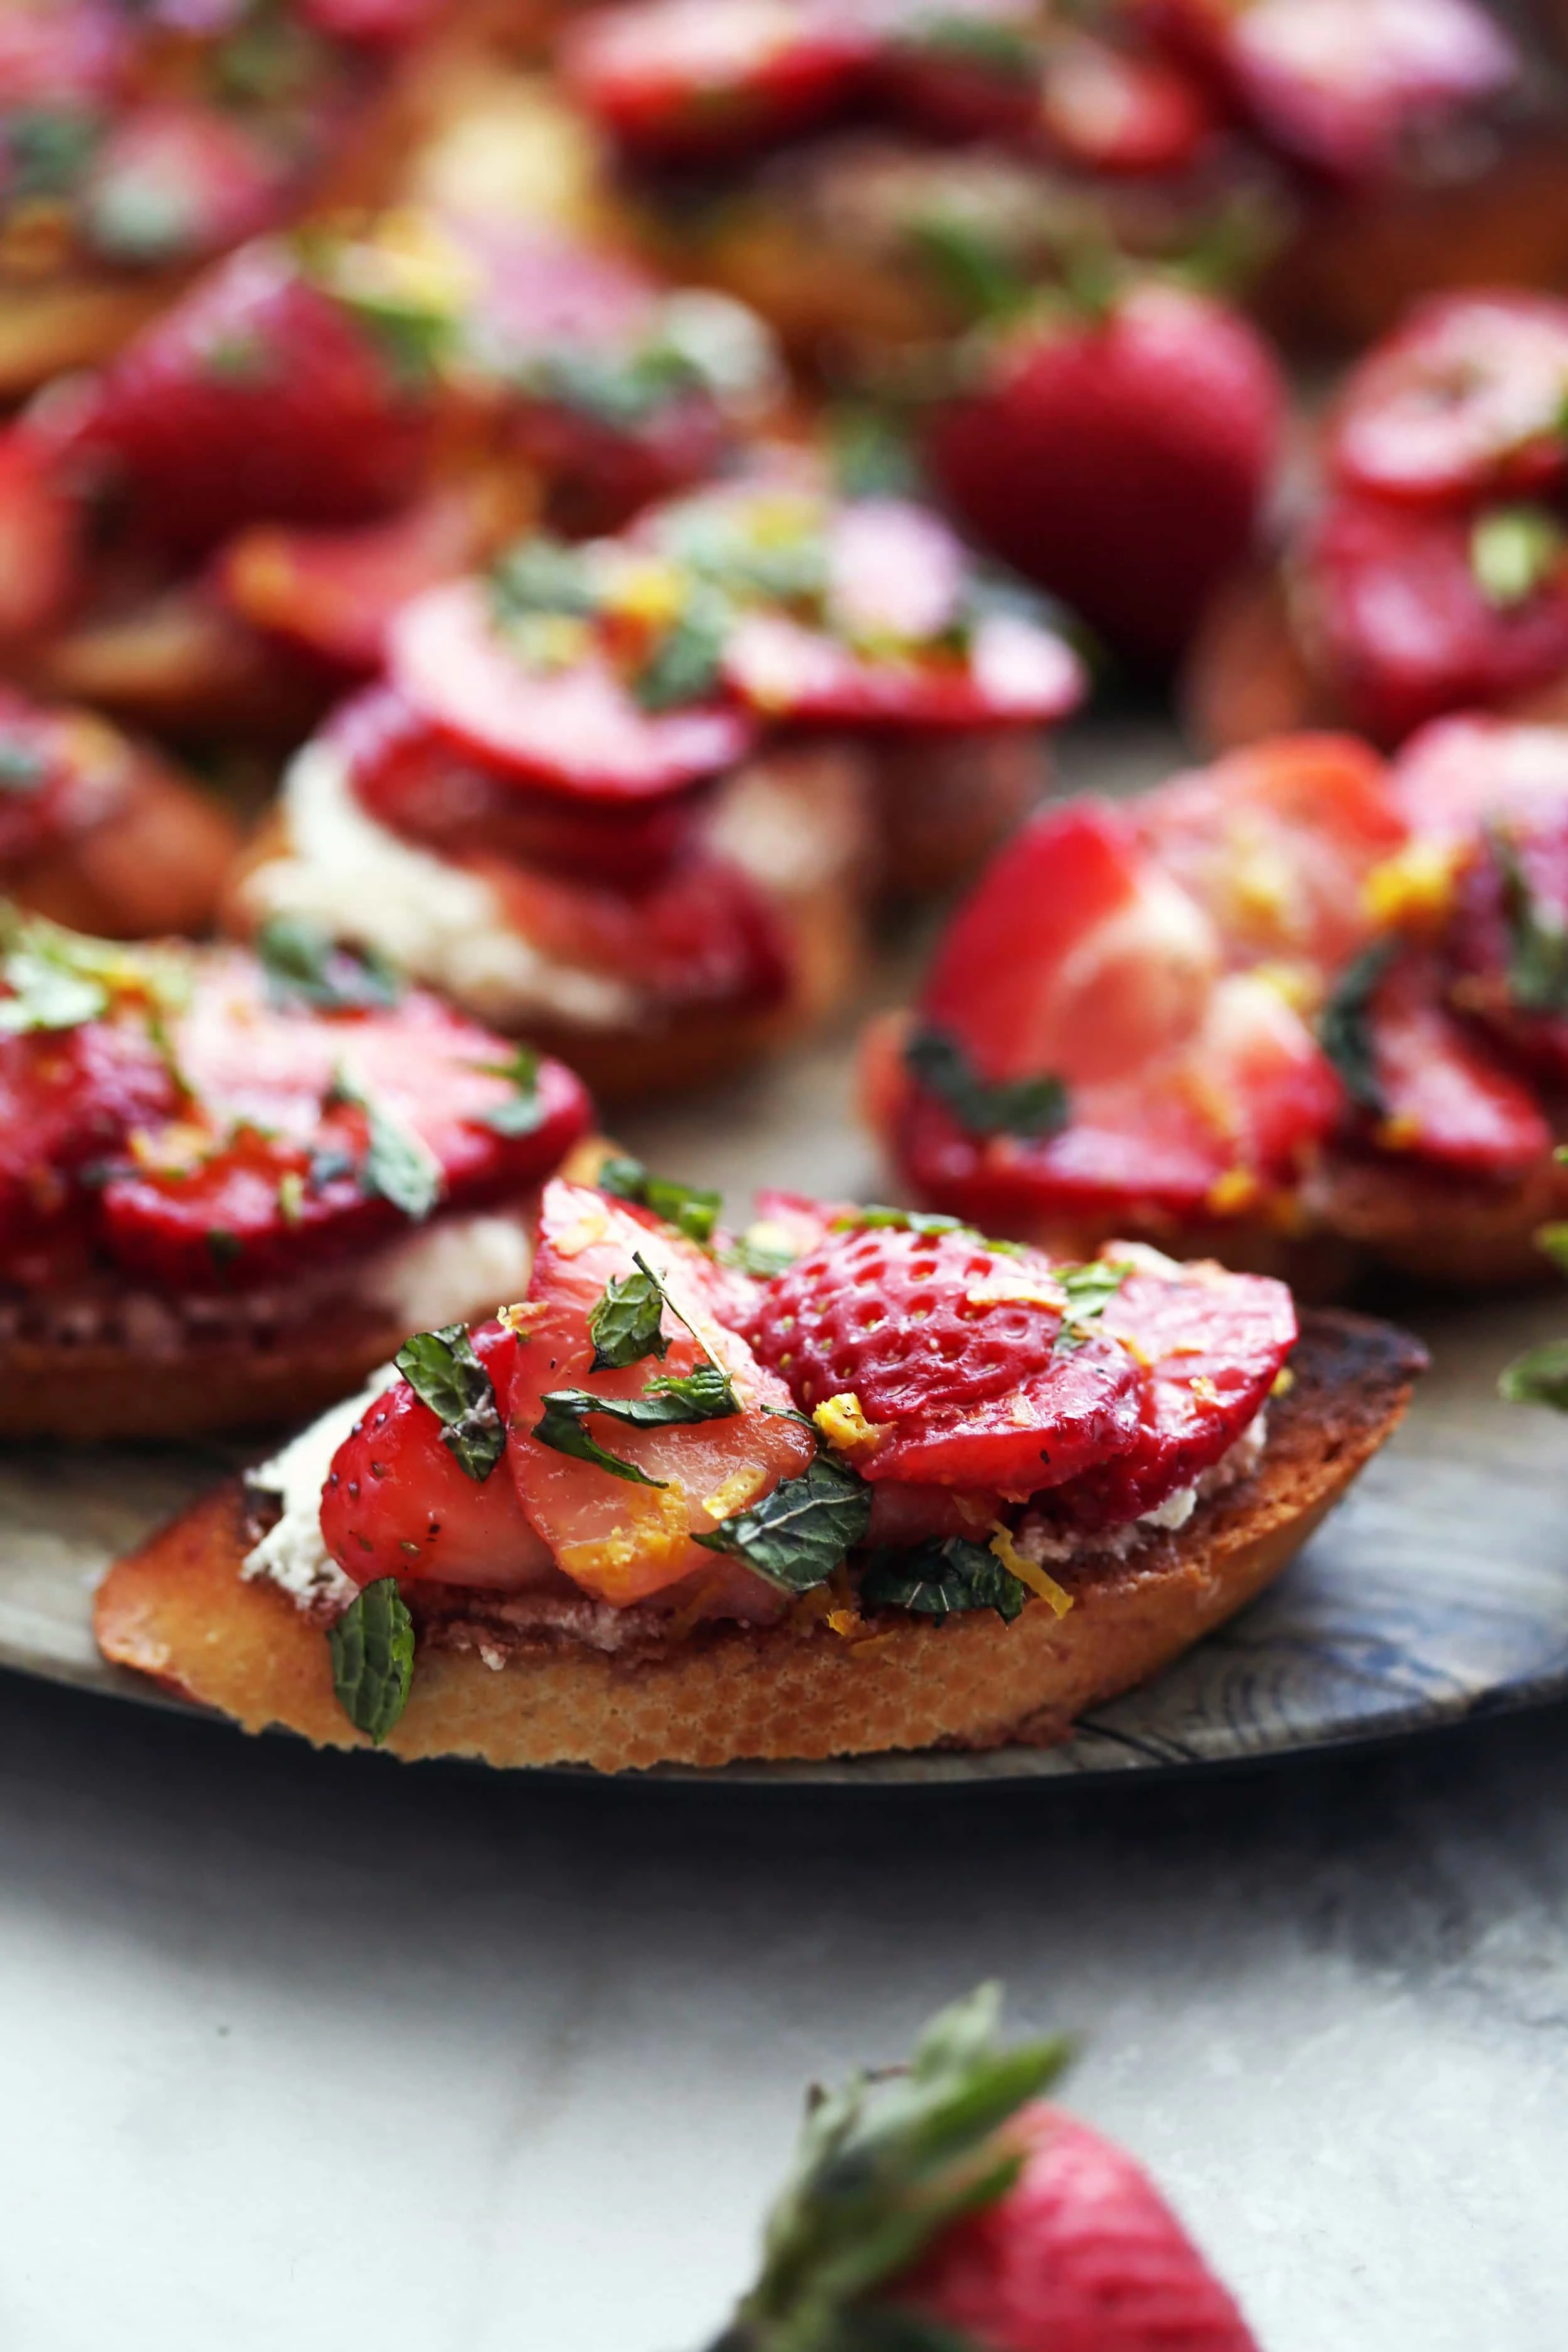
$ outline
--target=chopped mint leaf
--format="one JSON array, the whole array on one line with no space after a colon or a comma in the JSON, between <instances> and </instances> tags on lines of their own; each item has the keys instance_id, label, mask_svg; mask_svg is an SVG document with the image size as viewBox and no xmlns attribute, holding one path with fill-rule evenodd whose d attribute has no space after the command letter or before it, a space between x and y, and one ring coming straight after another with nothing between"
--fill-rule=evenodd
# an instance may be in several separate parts
<instances>
[{"instance_id":1,"label":"chopped mint leaf","mask_svg":"<svg viewBox=\"0 0 1568 2352\"><path fill-rule=\"evenodd\" d=\"M1568 1223L1553 1223L1542 1227L1535 1235L1536 1243L1561 1273L1568 1276Z\"/></svg>"},{"instance_id":2,"label":"chopped mint leaf","mask_svg":"<svg viewBox=\"0 0 1568 2352\"><path fill-rule=\"evenodd\" d=\"M850 1551L864 1539L870 1517L870 1490L852 1469L822 1453L803 1475L782 1483L750 1507L694 1539L708 1549L735 1556L771 1583L796 1594L823 1583Z\"/></svg>"},{"instance_id":3,"label":"chopped mint leaf","mask_svg":"<svg viewBox=\"0 0 1568 2352\"><path fill-rule=\"evenodd\" d=\"M830 412L828 423L830 457L840 495L852 499L919 498L925 488L912 438L885 408L858 403L843 404Z\"/></svg>"},{"instance_id":4,"label":"chopped mint leaf","mask_svg":"<svg viewBox=\"0 0 1568 2352\"><path fill-rule=\"evenodd\" d=\"M1530 884L1517 845L1501 825L1492 827L1489 841L1502 883L1504 913L1510 945L1507 984L1515 1005L1523 1013L1568 1013L1568 927L1543 908Z\"/></svg>"},{"instance_id":5,"label":"chopped mint leaf","mask_svg":"<svg viewBox=\"0 0 1568 2352\"><path fill-rule=\"evenodd\" d=\"M0 1031L12 1034L73 1029L99 1018L107 1011L110 993L100 981L76 971L27 947L18 947L4 959L3 975L14 993L0 1001Z\"/></svg>"},{"instance_id":6,"label":"chopped mint leaf","mask_svg":"<svg viewBox=\"0 0 1568 2352\"><path fill-rule=\"evenodd\" d=\"M1508 1402L1548 1405L1559 1411L1568 1411L1568 1340L1561 1339L1545 1342L1521 1354L1506 1367L1499 1381L1500 1394Z\"/></svg>"},{"instance_id":7,"label":"chopped mint leaf","mask_svg":"<svg viewBox=\"0 0 1568 2352\"><path fill-rule=\"evenodd\" d=\"M1559 520L1543 507L1522 505L1493 509L1479 517L1471 528L1470 566L1484 600L1497 610L1507 611L1529 602L1568 558L1568 536Z\"/></svg>"},{"instance_id":8,"label":"chopped mint leaf","mask_svg":"<svg viewBox=\"0 0 1568 2352\"><path fill-rule=\"evenodd\" d=\"M24 106L6 109L1 138L5 162L7 207L39 198L68 196L83 177L102 131L102 122L89 113L74 111L66 107Z\"/></svg>"},{"instance_id":9,"label":"chopped mint leaf","mask_svg":"<svg viewBox=\"0 0 1568 2352\"><path fill-rule=\"evenodd\" d=\"M479 1065L488 1074L509 1078L514 1088L513 1097L478 1115L476 1122L508 1139L517 1139L535 1132L544 1118L544 1106L538 1084L540 1055L525 1045L520 1045L505 1063Z\"/></svg>"},{"instance_id":10,"label":"chopped mint leaf","mask_svg":"<svg viewBox=\"0 0 1568 2352\"><path fill-rule=\"evenodd\" d=\"M967 320L975 322L1008 317L1024 308L1031 297L1029 280L1001 240L977 223L951 213L930 213L909 223L907 236L913 253Z\"/></svg>"},{"instance_id":11,"label":"chopped mint leaf","mask_svg":"<svg viewBox=\"0 0 1568 2352\"><path fill-rule=\"evenodd\" d=\"M477 1355L466 1326L455 1324L432 1332L415 1334L396 1354L395 1364L418 1397L442 1422L441 1440L468 1477L482 1484L500 1462L506 1447L506 1430L489 1374Z\"/></svg>"},{"instance_id":12,"label":"chopped mint leaf","mask_svg":"<svg viewBox=\"0 0 1568 2352\"><path fill-rule=\"evenodd\" d=\"M1067 1305L1053 1351L1057 1354L1077 1352L1090 1336L1090 1328L1134 1268L1129 1261L1097 1261L1055 1267L1052 1272L1067 1292Z\"/></svg>"},{"instance_id":13,"label":"chopped mint leaf","mask_svg":"<svg viewBox=\"0 0 1568 2352\"><path fill-rule=\"evenodd\" d=\"M1323 1008L1318 1024L1319 1042L1353 1104L1376 1118L1384 1116L1385 1105L1377 1068L1372 1014L1377 991L1396 950L1394 941L1377 940L1348 964Z\"/></svg>"},{"instance_id":14,"label":"chopped mint leaf","mask_svg":"<svg viewBox=\"0 0 1568 2352\"><path fill-rule=\"evenodd\" d=\"M542 1400L544 1411L531 1433L538 1441L558 1452L589 1463L626 1482L651 1487L664 1487L668 1482L649 1478L639 1467L605 1451L583 1426L583 1415L587 1410L598 1410L604 1402L584 1390L568 1390L545 1394Z\"/></svg>"},{"instance_id":15,"label":"chopped mint leaf","mask_svg":"<svg viewBox=\"0 0 1568 2352\"><path fill-rule=\"evenodd\" d=\"M871 1559L861 1580L858 1597L863 1610L900 1608L917 1614L939 1616L992 1607L1007 1623L1018 1617L1029 1596L1026 1587L987 1549L957 1537L926 1543L912 1550L879 1552Z\"/></svg>"},{"instance_id":16,"label":"chopped mint leaf","mask_svg":"<svg viewBox=\"0 0 1568 2352\"><path fill-rule=\"evenodd\" d=\"M377 1746L384 1742L405 1710L412 1682L415 1643L413 1623L395 1578L384 1577L363 1588L328 1633L335 1696L352 1723Z\"/></svg>"},{"instance_id":17,"label":"chopped mint leaf","mask_svg":"<svg viewBox=\"0 0 1568 2352\"><path fill-rule=\"evenodd\" d=\"M502 623L537 614L590 618L598 611L597 592L583 551L542 534L525 540L501 555L492 567L489 583L492 609Z\"/></svg>"},{"instance_id":18,"label":"chopped mint leaf","mask_svg":"<svg viewBox=\"0 0 1568 2352\"><path fill-rule=\"evenodd\" d=\"M657 1277L642 1267L630 1275L612 1279L589 1316L589 1331L595 1349L590 1371L624 1368L652 1354L662 1360L669 1346L661 1328L665 1296Z\"/></svg>"},{"instance_id":19,"label":"chopped mint leaf","mask_svg":"<svg viewBox=\"0 0 1568 2352\"><path fill-rule=\"evenodd\" d=\"M654 716L710 696L717 684L730 623L728 604L710 592L699 592L691 596L634 682L634 696L643 709Z\"/></svg>"},{"instance_id":20,"label":"chopped mint leaf","mask_svg":"<svg viewBox=\"0 0 1568 2352\"><path fill-rule=\"evenodd\" d=\"M908 39L914 45L1011 81L1028 81L1039 73L1042 61L1040 45L1023 27L958 13L948 14L938 11L924 16L917 16Z\"/></svg>"},{"instance_id":21,"label":"chopped mint leaf","mask_svg":"<svg viewBox=\"0 0 1568 2352\"><path fill-rule=\"evenodd\" d=\"M367 1118L368 1150L358 1173L366 1191L382 1196L414 1222L422 1222L441 1200L446 1189L446 1178L439 1160L419 1135L379 1102L366 1095L341 1065L334 1076L327 1100L362 1108Z\"/></svg>"},{"instance_id":22,"label":"chopped mint leaf","mask_svg":"<svg viewBox=\"0 0 1568 2352\"><path fill-rule=\"evenodd\" d=\"M266 922L258 936L255 948L266 972L269 998L281 1007L300 1002L321 1011L380 1009L395 1005L403 995L404 982L395 967L377 950L337 942L324 928L299 916L277 916Z\"/></svg>"},{"instance_id":23,"label":"chopped mint leaf","mask_svg":"<svg viewBox=\"0 0 1568 2352\"><path fill-rule=\"evenodd\" d=\"M712 2352L949 2352L940 2331L933 2336L920 2320L906 2331L901 2312L878 2299L956 2221L998 2201L1018 2179L1026 2155L1007 2126L1061 2073L1069 2053L1062 2041L1037 2042L1008 2051L996 2045L1000 1988L984 1984L930 2022L908 2068L856 2074L842 2089L813 2092L792 2177L767 2219L762 2273Z\"/></svg>"},{"instance_id":24,"label":"chopped mint leaf","mask_svg":"<svg viewBox=\"0 0 1568 2352\"><path fill-rule=\"evenodd\" d=\"M45 753L23 736L0 734L0 793L20 797L30 796L45 783L50 772L50 763Z\"/></svg>"},{"instance_id":25,"label":"chopped mint leaf","mask_svg":"<svg viewBox=\"0 0 1568 2352\"><path fill-rule=\"evenodd\" d=\"M700 1245L710 1241L723 1202L718 1192L694 1188L656 1175L640 1161L624 1155L606 1160L598 1172L599 1189L647 1209Z\"/></svg>"},{"instance_id":26,"label":"chopped mint leaf","mask_svg":"<svg viewBox=\"0 0 1568 2352\"><path fill-rule=\"evenodd\" d=\"M905 1046L905 1063L919 1083L943 1101L967 1133L980 1138L1003 1133L1030 1139L1052 1137L1068 1125L1070 1115L1068 1089L1061 1078L1048 1074L996 1084L982 1079L958 1040L941 1029L927 1026L917 1029Z\"/></svg>"},{"instance_id":27,"label":"chopped mint leaf","mask_svg":"<svg viewBox=\"0 0 1568 2352\"><path fill-rule=\"evenodd\" d=\"M236 1263L244 1254L244 1244L240 1237L228 1229L214 1227L208 1230L205 1237L209 1255L216 1267L225 1269Z\"/></svg>"},{"instance_id":28,"label":"chopped mint leaf","mask_svg":"<svg viewBox=\"0 0 1568 2352\"><path fill-rule=\"evenodd\" d=\"M550 1392L543 1401L558 1413L602 1416L625 1426L642 1428L682 1425L731 1417L742 1411L740 1401L728 1376L717 1366L707 1362L685 1376L656 1376L648 1381L641 1397L626 1399L606 1397L584 1389L569 1389Z\"/></svg>"}]
</instances>

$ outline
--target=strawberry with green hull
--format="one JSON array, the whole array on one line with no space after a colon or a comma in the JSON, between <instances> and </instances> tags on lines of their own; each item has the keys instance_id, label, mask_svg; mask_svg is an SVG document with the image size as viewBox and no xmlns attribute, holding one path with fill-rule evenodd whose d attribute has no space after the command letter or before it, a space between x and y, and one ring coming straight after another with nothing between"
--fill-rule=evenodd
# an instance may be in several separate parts
<instances>
[{"instance_id":1,"label":"strawberry with green hull","mask_svg":"<svg viewBox=\"0 0 1568 2352\"><path fill-rule=\"evenodd\" d=\"M1212 1249L1229 1263L1275 1265L1326 1286L1367 1255L1452 1282L1528 1278L1533 1232L1559 1189L1552 1157L1563 1009L1561 844L1568 775L1557 733L1456 720L1418 740L1393 772L1353 740L1324 736L1280 739L1172 782L1126 813L1083 802L1043 814L997 861L949 929L912 1020L879 1024L867 1043L868 1104L906 1180L932 1207L1081 1251L1117 1230Z\"/></svg>"},{"instance_id":2,"label":"strawberry with green hull","mask_svg":"<svg viewBox=\"0 0 1568 2352\"><path fill-rule=\"evenodd\" d=\"M1200 730L1222 747L1303 722L1343 718L1389 745L1444 714L1484 708L1525 717L1552 715L1568 683L1568 304L1550 296L1484 289L1428 298L1352 373L1327 425L1318 496L1289 531L1272 575L1247 574L1216 599L1194 647L1186 693Z\"/></svg>"},{"instance_id":3,"label":"strawberry with green hull","mask_svg":"<svg viewBox=\"0 0 1568 2352\"><path fill-rule=\"evenodd\" d=\"M987 1984L930 2021L907 2066L856 2074L842 2089L813 2094L791 2178L765 2221L762 2273L710 2352L1258 2352L1253 2336L1230 2295L1142 2171L1122 2150L1040 2098L1065 2069L1070 2052L1060 2040L1002 2048L995 2040L1001 1990Z\"/></svg>"},{"instance_id":4,"label":"strawberry with green hull","mask_svg":"<svg viewBox=\"0 0 1568 2352\"><path fill-rule=\"evenodd\" d=\"M0 1426L9 1434L163 1436L276 1417L349 1390L428 1303L459 1314L492 1291L498 1274L526 1275L532 1190L586 1129L588 1100L571 1072L529 1055L402 983L389 967L353 957L298 926L274 928L260 950L117 948L12 912L6 920L0 1017L0 1085L7 1103L0 1198Z\"/></svg>"},{"instance_id":5,"label":"strawberry with green hull","mask_svg":"<svg viewBox=\"0 0 1568 2352\"><path fill-rule=\"evenodd\" d=\"M327 1415L236 1492L221 1492L110 1574L98 1612L104 1649L257 1726L274 1719L340 1743L357 1731L407 1755L469 1749L501 1763L581 1759L601 1767L856 1751L947 1738L993 1745L1027 1722L1055 1737L1090 1699L1147 1674L1274 1575L1402 1411L1417 1357L1402 1339L1370 1326L1313 1327L1300 1346L1289 1297L1277 1282L1175 1263L1133 1244L1083 1265L989 1242L946 1218L773 1199L743 1235L724 1231L718 1198L608 1159L596 1186L559 1178L545 1186L527 1291L483 1326L422 1331L396 1353L396 1376Z\"/></svg>"}]
</instances>

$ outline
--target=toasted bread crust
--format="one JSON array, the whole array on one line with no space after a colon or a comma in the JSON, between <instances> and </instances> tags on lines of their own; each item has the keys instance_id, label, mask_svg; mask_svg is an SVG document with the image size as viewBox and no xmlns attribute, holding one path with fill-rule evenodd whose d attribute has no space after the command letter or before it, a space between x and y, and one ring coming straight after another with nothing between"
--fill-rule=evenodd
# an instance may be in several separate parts
<instances>
[{"instance_id":1,"label":"toasted bread crust","mask_svg":"<svg viewBox=\"0 0 1568 2352\"><path fill-rule=\"evenodd\" d=\"M23 906L68 928L97 937L132 939L203 932L211 927L239 835L236 821L218 803L151 757L139 758L115 806L88 829L16 866L5 877L6 892Z\"/></svg>"},{"instance_id":2,"label":"toasted bread crust","mask_svg":"<svg viewBox=\"0 0 1568 2352\"><path fill-rule=\"evenodd\" d=\"M264 1345L243 1338L191 1338L175 1355L153 1360L131 1342L56 1343L20 1339L0 1341L0 1442L50 1437L91 1443L192 1438L218 1432L297 1422L312 1416L361 1386L372 1372L390 1360L408 1335L403 1324L383 1315L320 1318Z\"/></svg>"},{"instance_id":3,"label":"toasted bread crust","mask_svg":"<svg viewBox=\"0 0 1568 2352\"><path fill-rule=\"evenodd\" d=\"M387 1745L400 1758L468 1755L505 1768L577 1761L608 1772L667 1763L711 1768L740 1759L809 1759L943 1744L978 1748L1061 1738L1082 1711L1142 1681L1250 1600L1279 1574L1401 1418L1424 1359L1417 1345L1390 1327L1343 1315L1310 1315L1293 1361L1294 1386L1272 1407L1269 1445L1255 1476L1201 1508L1180 1534L1156 1534L1128 1561L1060 1571L1076 1604L1062 1620L1037 1602L1009 1627L987 1612L942 1622L903 1618L868 1642L844 1642L824 1628L718 1629L672 1642L665 1654L620 1658L575 1643L540 1643L491 1668L472 1650L422 1647L409 1705ZM95 1625L103 1654L258 1731L277 1725L325 1747L365 1745L336 1706L323 1633L276 1588L239 1576L249 1536L243 1489L234 1482L204 1499L109 1572L97 1599Z\"/></svg>"}]
</instances>

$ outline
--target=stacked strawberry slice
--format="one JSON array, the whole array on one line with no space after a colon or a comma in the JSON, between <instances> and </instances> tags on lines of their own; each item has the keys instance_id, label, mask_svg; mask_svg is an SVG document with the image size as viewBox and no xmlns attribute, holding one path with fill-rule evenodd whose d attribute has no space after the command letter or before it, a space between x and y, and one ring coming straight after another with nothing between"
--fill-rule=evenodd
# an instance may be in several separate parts
<instances>
[{"instance_id":1,"label":"stacked strawberry slice","mask_svg":"<svg viewBox=\"0 0 1568 2352\"><path fill-rule=\"evenodd\" d=\"M1287 555L1289 604L1297 650L1316 691L1380 740L1394 742L1442 712L1548 701L1568 674L1568 304L1542 295L1485 290L1429 299L1352 373L1330 425L1323 502Z\"/></svg>"},{"instance_id":2,"label":"stacked strawberry slice","mask_svg":"<svg viewBox=\"0 0 1568 2352\"><path fill-rule=\"evenodd\" d=\"M5 1111L0 1168L0 1262L7 1285L26 1293L101 1276L172 1297L275 1289L320 1269L347 1266L437 1213L515 1202L585 1129L589 1107L578 1081L559 1064L539 1061L300 927L277 927L261 952L121 949L12 916L0 961L0 1089Z\"/></svg>"},{"instance_id":3,"label":"stacked strawberry slice","mask_svg":"<svg viewBox=\"0 0 1568 2352\"><path fill-rule=\"evenodd\" d=\"M1054 1531L1092 1538L1195 1486L1258 1419L1297 1336L1289 1296L1279 1283L1137 1253L1075 1266L988 1242L947 1220L793 1202L737 1241L717 1225L718 1198L661 1182L634 1162L610 1162L601 1190L556 1179L545 1190L529 1294L481 1331L424 1334L398 1357L401 1378L364 1414L335 1458L321 1505L326 1547L356 1585L395 1583L417 1606L430 1584L583 1593L611 1608L767 1621L800 1596L836 1588L848 1631L889 1608L934 1614L991 1607L1009 1620L1037 1593L1065 1608L1070 1600L1013 1541L1026 1507L1047 1500Z\"/></svg>"},{"instance_id":4,"label":"stacked strawberry slice","mask_svg":"<svg viewBox=\"0 0 1568 2352\"><path fill-rule=\"evenodd\" d=\"M1090 802L1045 814L1000 857L949 930L895 1066L881 1037L870 1060L874 1108L911 1181L936 1204L1015 1232L1121 1223L1166 1228L1259 1213L1290 1223L1323 1159L1349 1154L1483 1187L1521 1183L1545 1163L1552 1133L1535 1080L1556 1078L1568 991L1561 945L1567 919L1568 735L1485 721L1451 721L1417 739L1392 772L1357 742L1332 737L1281 738L1162 788L1128 814Z\"/></svg>"}]
</instances>

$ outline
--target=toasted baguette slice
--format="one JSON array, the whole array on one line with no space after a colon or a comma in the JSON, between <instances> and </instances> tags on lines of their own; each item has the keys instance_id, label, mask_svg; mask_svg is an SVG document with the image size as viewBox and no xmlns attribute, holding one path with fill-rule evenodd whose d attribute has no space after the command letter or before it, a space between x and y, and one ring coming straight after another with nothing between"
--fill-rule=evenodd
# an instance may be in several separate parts
<instances>
[{"instance_id":1,"label":"toasted baguette slice","mask_svg":"<svg viewBox=\"0 0 1568 2352\"><path fill-rule=\"evenodd\" d=\"M411 1699L387 1746L401 1758L470 1755L503 1768L584 1762L605 1772L669 1763L711 1768L742 1759L809 1759L939 1745L977 1748L1059 1740L1083 1711L1144 1680L1254 1597L1279 1573L1398 1423L1425 1358L1416 1343L1389 1327L1345 1315L1308 1316L1289 1391L1270 1407L1270 1438L1257 1473L1199 1507L1180 1533L1155 1532L1129 1557L1056 1570L1076 1601L1062 1619L1038 1601L1008 1627L988 1611L942 1622L900 1617L866 1642L844 1641L823 1626L703 1630L634 1655L610 1655L577 1641L512 1640L498 1669L472 1648L420 1643ZM96 1601L96 1632L105 1656L258 1730L281 1726L327 1747L365 1745L335 1703L323 1631L276 1588L239 1574L252 1536L243 1488L237 1481L209 1496L109 1572Z\"/></svg>"}]
</instances>

